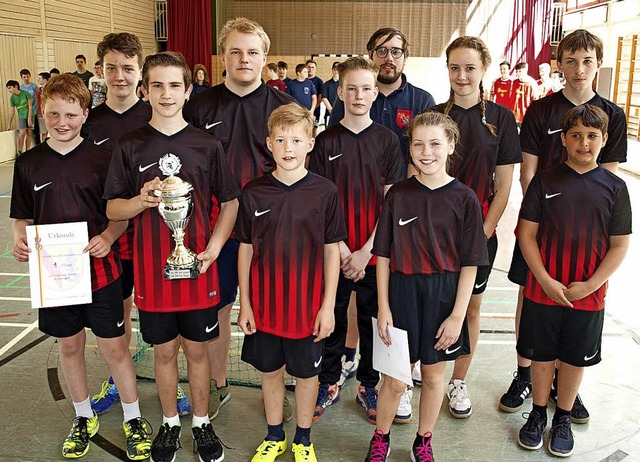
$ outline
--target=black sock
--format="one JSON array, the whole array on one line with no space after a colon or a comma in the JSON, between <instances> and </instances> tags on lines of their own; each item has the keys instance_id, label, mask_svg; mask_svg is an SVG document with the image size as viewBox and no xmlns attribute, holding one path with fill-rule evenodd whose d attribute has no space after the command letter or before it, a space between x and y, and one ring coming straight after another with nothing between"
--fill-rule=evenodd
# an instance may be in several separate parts
<instances>
[{"instance_id":1,"label":"black sock","mask_svg":"<svg viewBox=\"0 0 640 462\"><path fill-rule=\"evenodd\" d=\"M301 444L304 446L308 446L310 443L310 434L311 428L302 428L298 426L296 426L296 431L293 442L296 444Z\"/></svg>"},{"instance_id":2,"label":"black sock","mask_svg":"<svg viewBox=\"0 0 640 462\"><path fill-rule=\"evenodd\" d=\"M283 427L283 422L278 425L273 426L268 424L268 432L267 436L264 440L271 441L284 441L285 435Z\"/></svg>"},{"instance_id":3,"label":"black sock","mask_svg":"<svg viewBox=\"0 0 640 462\"><path fill-rule=\"evenodd\" d=\"M518 366L518 378L522 381L529 382L530 384L531 380L531 368L529 367Z\"/></svg>"},{"instance_id":4,"label":"black sock","mask_svg":"<svg viewBox=\"0 0 640 462\"><path fill-rule=\"evenodd\" d=\"M356 352L356 348L345 348L344 351L344 353L346 361L354 361Z\"/></svg>"},{"instance_id":5,"label":"black sock","mask_svg":"<svg viewBox=\"0 0 640 462\"><path fill-rule=\"evenodd\" d=\"M377 429L376 428L375 432L382 435L382 437L383 441L388 443L390 440L390 432L385 434L380 431Z\"/></svg>"},{"instance_id":6,"label":"black sock","mask_svg":"<svg viewBox=\"0 0 640 462\"><path fill-rule=\"evenodd\" d=\"M546 418L547 416L547 405L541 406L534 404L533 405L533 410L538 411L538 412L541 416Z\"/></svg>"},{"instance_id":7,"label":"black sock","mask_svg":"<svg viewBox=\"0 0 640 462\"><path fill-rule=\"evenodd\" d=\"M561 408L556 406L556 410L554 415L553 418L553 422L558 422L561 417L566 416L570 416L571 412L570 410L566 410L562 409Z\"/></svg>"},{"instance_id":8,"label":"black sock","mask_svg":"<svg viewBox=\"0 0 640 462\"><path fill-rule=\"evenodd\" d=\"M419 433L416 433L416 436L414 440L413 445L412 447L414 448L419 446L422 445L424 435L420 435ZM429 438L430 440L431 436L429 433Z\"/></svg>"}]
</instances>

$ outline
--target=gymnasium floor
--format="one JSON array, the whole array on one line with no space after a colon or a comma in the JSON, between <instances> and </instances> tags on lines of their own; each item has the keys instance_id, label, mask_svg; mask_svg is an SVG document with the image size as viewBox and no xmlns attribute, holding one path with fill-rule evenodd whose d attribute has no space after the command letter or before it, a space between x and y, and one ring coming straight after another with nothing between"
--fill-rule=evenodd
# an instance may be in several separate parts
<instances>
[{"instance_id":1,"label":"gymnasium floor","mask_svg":"<svg viewBox=\"0 0 640 462\"><path fill-rule=\"evenodd\" d=\"M0 262L0 411L0 461L31 461L60 460L61 443L69 430L74 413L59 365L56 341L38 332L36 314L30 309L27 267L12 260L11 222L8 217L10 200L12 165L0 165ZM517 432L525 421L521 414L530 410L531 400L527 400L521 412L506 414L498 411L497 402L510 383L515 366L513 323L516 289L506 278L513 242L512 233L520 200L519 187L515 181L511 201L500 225L500 244L498 258L485 295L480 343L467 381L474 407L473 415L467 420L457 420L449 416L444 403L433 441L436 461L536 461L555 460L545 449L532 452L520 449L516 442ZM638 312L640 295L636 264L640 263L640 239L635 235L626 262L611 280L604 334L603 362L585 372L581 394L591 414L591 421L585 425L573 425L577 448L571 459L578 461L640 461L640 316ZM356 384L353 378L343 388L340 402L329 408L313 428L312 437L319 460L326 462L363 461L374 427L367 422L363 411L354 401ZM217 433L229 448L225 453L227 461L249 461L266 431L259 388L233 386L231 400L213 423ZM100 418L100 432L93 438L90 451L83 459L87 461L126 460L120 405ZM417 420L408 425L393 425L390 462L409 461L409 447L416 432ZM95 339L89 334L86 352L90 390L97 392L108 373L95 344ZM142 413L156 429L162 417L154 382L139 381ZM197 461L191 450L190 416L183 419L182 449L178 454L177 461ZM623 173L630 189L636 213L635 231L640 230L637 217L640 213L640 179ZM284 425L290 442L293 437L295 423ZM293 454L289 451L277 460L293 462ZM413 401L417 412L420 387L415 389ZM640 154L639 148L628 156Z\"/></svg>"}]
</instances>

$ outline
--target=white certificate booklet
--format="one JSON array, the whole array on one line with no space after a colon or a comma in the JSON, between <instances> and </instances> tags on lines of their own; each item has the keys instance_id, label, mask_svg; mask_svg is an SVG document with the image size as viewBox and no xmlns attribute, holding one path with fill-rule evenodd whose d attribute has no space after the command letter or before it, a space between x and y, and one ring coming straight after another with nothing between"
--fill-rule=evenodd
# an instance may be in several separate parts
<instances>
[{"instance_id":1,"label":"white certificate booklet","mask_svg":"<svg viewBox=\"0 0 640 462\"><path fill-rule=\"evenodd\" d=\"M390 326L388 328L388 335L391 341L390 347L385 345L378 334L377 323L377 319L372 317L373 329L373 368L382 373L397 379L405 383L410 386L413 386L410 367L410 362L408 340L408 336L406 331Z\"/></svg>"},{"instance_id":2,"label":"white certificate booklet","mask_svg":"<svg viewBox=\"0 0 640 462\"><path fill-rule=\"evenodd\" d=\"M28 247L32 250L29 254L29 266L32 308L45 308L90 303L92 302L90 258L89 253L84 253L83 249L88 245L88 230L86 222L26 226Z\"/></svg>"}]
</instances>

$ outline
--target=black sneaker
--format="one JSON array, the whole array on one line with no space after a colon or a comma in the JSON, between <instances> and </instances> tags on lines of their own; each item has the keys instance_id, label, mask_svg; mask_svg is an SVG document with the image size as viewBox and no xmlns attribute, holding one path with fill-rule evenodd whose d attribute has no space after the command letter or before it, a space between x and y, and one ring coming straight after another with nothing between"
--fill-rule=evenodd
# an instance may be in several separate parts
<instances>
[{"instance_id":1,"label":"black sneaker","mask_svg":"<svg viewBox=\"0 0 640 462\"><path fill-rule=\"evenodd\" d=\"M520 429L518 436L518 441L519 445L526 449L532 450L536 450L543 446L543 436L547 421L546 415L542 416L539 412L534 409L528 415L527 423Z\"/></svg>"},{"instance_id":2,"label":"black sneaker","mask_svg":"<svg viewBox=\"0 0 640 462\"><path fill-rule=\"evenodd\" d=\"M150 458L151 462L174 462L177 450L181 448L180 439L181 425L171 426L167 423L164 423L160 428L158 434L152 444Z\"/></svg>"},{"instance_id":3,"label":"black sneaker","mask_svg":"<svg viewBox=\"0 0 640 462\"><path fill-rule=\"evenodd\" d=\"M123 427L126 437L127 451L127 455L130 460L143 460L148 458L150 454L152 444L149 436L153 433L153 429L146 419L139 417L123 423Z\"/></svg>"},{"instance_id":4,"label":"black sneaker","mask_svg":"<svg viewBox=\"0 0 640 462\"><path fill-rule=\"evenodd\" d=\"M573 434L571 430L571 417L565 414L556 421L555 417L552 421L552 426L550 432L549 444L548 448L551 454L560 457L568 457L573 453L574 443Z\"/></svg>"},{"instance_id":5,"label":"black sneaker","mask_svg":"<svg viewBox=\"0 0 640 462\"><path fill-rule=\"evenodd\" d=\"M198 454L200 462L219 462L224 460L224 452L222 444L216 435L211 424L204 424L200 427L192 427L193 440L193 451Z\"/></svg>"},{"instance_id":6,"label":"black sneaker","mask_svg":"<svg viewBox=\"0 0 640 462\"><path fill-rule=\"evenodd\" d=\"M579 394L577 394L572 407L571 412L571 422L578 424L584 424L588 423L590 419L590 415L588 411L584 405ZM557 389L554 387L552 387L550 393L550 398L557 406Z\"/></svg>"},{"instance_id":7,"label":"black sneaker","mask_svg":"<svg viewBox=\"0 0 640 462\"><path fill-rule=\"evenodd\" d=\"M516 370L514 373L514 378L507 392L501 396L499 407L502 411L511 413L519 410L522 406L525 399L531 395L532 391L532 387L531 382L525 381L520 379Z\"/></svg>"}]
</instances>

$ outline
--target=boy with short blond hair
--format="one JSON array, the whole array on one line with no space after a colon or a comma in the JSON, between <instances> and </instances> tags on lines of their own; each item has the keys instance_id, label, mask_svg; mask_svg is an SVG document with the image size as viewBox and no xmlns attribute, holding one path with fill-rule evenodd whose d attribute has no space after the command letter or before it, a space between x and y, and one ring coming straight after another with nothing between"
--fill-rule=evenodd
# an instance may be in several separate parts
<instances>
[{"instance_id":1,"label":"boy with short blond hair","mask_svg":"<svg viewBox=\"0 0 640 462\"><path fill-rule=\"evenodd\" d=\"M207 343L218 335L217 309L220 299L216 260L233 227L237 213L239 188L224 159L224 153L217 139L189 125L182 116L182 108L191 90L191 72L182 55L174 52L166 52L146 57L142 72L143 83L148 92L153 113L149 124L119 138L110 166L104 196L108 201L107 212L113 220L132 219L134 228L134 260L135 302L139 309L140 327L143 340L154 346L155 376L163 414L163 422L151 448L151 459L157 462L172 462L178 447L181 427L176 398L178 382L177 355L181 346L186 356L193 408L192 430L194 446L201 460L218 462L224 459L223 448L210 423L207 410L208 404L210 368L206 352ZM166 261L174 246L172 233L156 209L162 201L161 194L164 184L159 175L173 175L192 185L192 215L184 233L184 245L198 255L200 276L196 279L163 279L163 273ZM221 203L220 216L212 232L209 221L212 195Z\"/></svg>"},{"instance_id":2,"label":"boy with short blond hair","mask_svg":"<svg viewBox=\"0 0 640 462\"><path fill-rule=\"evenodd\" d=\"M52 79L43 90L44 115L50 138L16 160L15 166L10 217L14 218L14 257L21 262L27 262L31 248L26 239L26 226L31 225L87 221L90 241L84 251L91 255L92 303L39 310L39 327L42 332L57 338L62 369L68 384L76 414L72 428L63 445L62 454L64 458L79 458L89 451L89 440L99 429L98 417L91 408L87 383L84 353L86 336L84 328L90 327L97 338L98 345L121 392L128 457L134 461L148 458L151 444L149 438L151 430L140 414L134 366L126 343L119 277L121 272L119 259L112 246L126 228L127 223L109 221L106 214L106 203L102 198L102 192L111 155L109 151L95 145L80 135L80 129L86 119L91 95L80 79L67 73Z\"/></svg>"},{"instance_id":3,"label":"boy with short blond hair","mask_svg":"<svg viewBox=\"0 0 640 462\"><path fill-rule=\"evenodd\" d=\"M340 264L339 242L347 237L336 186L329 181L306 170L305 161L314 144L312 136L313 120L311 113L294 102L274 110L269 119L267 143L277 165L274 171L247 184L243 190L236 235L240 243L238 266L240 286L240 312L237 322L245 334L241 358L262 372L262 385L268 429L267 436L257 450L252 462L273 461L288 448L283 427L284 371L296 378L296 432L292 447L296 462L317 462L310 434L325 338L334 330L333 311Z\"/></svg>"},{"instance_id":4,"label":"boy with short blond hair","mask_svg":"<svg viewBox=\"0 0 640 462\"><path fill-rule=\"evenodd\" d=\"M607 142L607 115L599 108L587 104L568 110L562 121L562 142L567 152L567 162L536 174L528 187L520 213L518 237L522 253L530 269L527 276L517 349L520 355L532 361L533 408L519 433L518 442L524 448L534 450L542 446L547 419L546 411L556 364L558 363L557 402L549 440L549 451L555 456L566 457L572 454L574 445L571 423L571 410L579 388L584 368L600 363L607 281L626 256L631 230L631 207L627 187L622 179L598 165L597 160L601 149Z\"/></svg>"}]
</instances>

